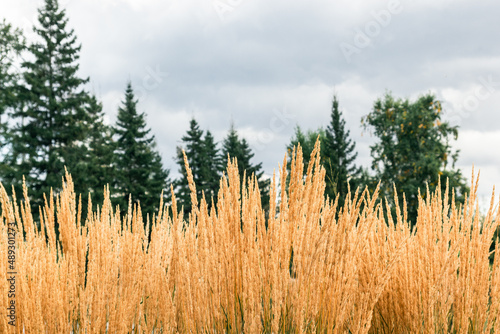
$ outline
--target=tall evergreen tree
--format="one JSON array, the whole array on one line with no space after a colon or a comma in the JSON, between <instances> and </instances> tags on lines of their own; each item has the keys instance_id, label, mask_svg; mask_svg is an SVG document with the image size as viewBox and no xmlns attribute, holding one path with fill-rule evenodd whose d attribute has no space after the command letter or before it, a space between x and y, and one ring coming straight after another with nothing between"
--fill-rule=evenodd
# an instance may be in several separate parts
<instances>
[{"instance_id":1,"label":"tall evergreen tree","mask_svg":"<svg viewBox=\"0 0 500 334\"><path fill-rule=\"evenodd\" d=\"M239 165L239 159L242 155L241 150L241 145L239 137L233 123L231 123L229 131L227 135L224 139L222 143L221 154L221 161L223 162L221 168L225 169L227 165L228 154L230 158L237 158L238 162L238 167L239 173L242 177L244 171L243 164Z\"/></svg>"},{"instance_id":2,"label":"tall evergreen tree","mask_svg":"<svg viewBox=\"0 0 500 334\"><path fill-rule=\"evenodd\" d=\"M214 203L216 202L221 174L220 175L221 165L221 161L219 157L219 153L217 145L211 132L207 130L204 137L203 142L204 149L202 153L204 157L201 159L205 162L203 163L201 172L202 176L202 182L201 186L207 200L214 199Z\"/></svg>"},{"instance_id":3,"label":"tall evergreen tree","mask_svg":"<svg viewBox=\"0 0 500 334\"><path fill-rule=\"evenodd\" d=\"M246 139L242 138L240 139L238 134L233 124L231 124L230 129L225 139L223 140L221 152L221 159L224 163L223 167L227 166L227 161L228 157L237 159L239 173L243 182L243 175L245 174L247 178L254 175L258 181L260 192L261 192L262 204L265 209L268 209L269 203L269 194L270 182L264 178L264 173L262 169L262 163L254 164L251 161L255 155L252 151Z\"/></svg>"},{"instance_id":4,"label":"tall evergreen tree","mask_svg":"<svg viewBox=\"0 0 500 334\"><path fill-rule=\"evenodd\" d=\"M15 69L15 63L19 61L21 52L25 49L25 41L20 30L14 28L4 20L3 22L0 22L0 150L10 150L10 147L6 147L10 141L9 137L8 114L7 112L20 102L17 97L20 74L19 70ZM10 165L4 162L0 164L0 178L4 181L6 175L12 172Z\"/></svg>"},{"instance_id":5,"label":"tall evergreen tree","mask_svg":"<svg viewBox=\"0 0 500 334\"><path fill-rule=\"evenodd\" d=\"M77 44L74 31L67 28L68 21L64 10L59 8L58 0L45 0L43 7L38 10L38 25L33 28L39 39L28 47L31 57L22 64L24 84L19 96L23 104L12 113L17 123L13 130L12 149L7 158L8 162L14 166L14 171L10 176L10 181L19 187L23 174L31 193L34 205L41 204L42 193L48 193L52 187L55 191L60 188L65 166L73 176L76 193L85 193L87 148L84 143L89 131L90 118L88 112L89 96L83 87L88 80L77 75L79 67L78 63L81 46Z\"/></svg>"},{"instance_id":6,"label":"tall evergreen tree","mask_svg":"<svg viewBox=\"0 0 500 334\"><path fill-rule=\"evenodd\" d=\"M215 185L215 181L214 174L218 175L217 170L211 175L209 175L217 164L216 144L214 142L213 136L208 131L205 137L197 122L193 117L190 122L190 126L185 136L181 137L183 145L177 147L177 155L176 159L179 166L180 177L176 183L177 195L186 214L190 212L192 207L190 192L188 185L187 174L185 167L183 151L184 149L191 170L196 187L197 197L198 203L201 199L204 192L208 203L211 203L211 196L216 194ZM207 187L209 185L215 188Z\"/></svg>"},{"instance_id":7,"label":"tall evergreen tree","mask_svg":"<svg viewBox=\"0 0 500 334\"><path fill-rule=\"evenodd\" d=\"M186 213L190 212L192 205L190 196L190 192L184 160L183 150L185 152L193 177L193 179L196 185L197 199L200 200L202 193L201 186L202 180L203 150L203 132L200 128L196 120L193 117L190 122L190 127L186 134L181 138L183 145L177 147L177 152L176 161L179 167L180 178L176 182L176 195L178 198L180 203L184 208L184 212Z\"/></svg>"},{"instance_id":8,"label":"tall evergreen tree","mask_svg":"<svg viewBox=\"0 0 500 334\"><path fill-rule=\"evenodd\" d=\"M164 196L168 196L169 191L165 191L168 185L169 171L163 168L160 156L156 149L155 138L150 133L150 129L146 128L145 114L137 112L137 102L130 81L126 87L124 104L119 108L116 125L114 131L117 137L115 154L116 178L115 188L117 192L117 201L122 211L127 209L130 195L134 203L140 202L144 218L148 213L152 217L158 207L162 191L164 191Z\"/></svg>"},{"instance_id":9,"label":"tall evergreen tree","mask_svg":"<svg viewBox=\"0 0 500 334\"><path fill-rule=\"evenodd\" d=\"M6 112L7 108L11 107L15 104L16 96L16 89L19 79L20 73L14 69L15 62L19 60L20 53L25 49L24 39L22 33L19 29L15 29L5 21L0 22L0 105L0 117ZM5 122L1 122L2 128L5 126Z\"/></svg>"},{"instance_id":10,"label":"tall evergreen tree","mask_svg":"<svg viewBox=\"0 0 500 334\"><path fill-rule=\"evenodd\" d=\"M295 133L291 140L291 141L287 148L288 156L288 170L290 173L291 164L291 160L294 147L296 148L300 144L302 150L303 156L303 161L305 168L304 172L306 171L310 160L310 156L318 139L321 144L321 149L320 153L322 166L323 164L324 166L325 154L324 146L326 142L326 133L323 128L319 128L316 130L308 130L305 134L298 124L295 129Z\"/></svg>"},{"instance_id":11,"label":"tall evergreen tree","mask_svg":"<svg viewBox=\"0 0 500 334\"><path fill-rule=\"evenodd\" d=\"M345 121L339 108L338 98L334 96L332 103L331 118L330 123L325 132L325 141L322 146L324 161L324 166L326 170L326 187L325 192L331 199L335 199L339 194L339 206L343 206L348 190L348 182L355 181L350 183L353 191L357 185L357 180L361 174L361 169L357 167L354 162L357 156L355 152L355 144L349 137L350 131L345 128Z\"/></svg>"}]
</instances>

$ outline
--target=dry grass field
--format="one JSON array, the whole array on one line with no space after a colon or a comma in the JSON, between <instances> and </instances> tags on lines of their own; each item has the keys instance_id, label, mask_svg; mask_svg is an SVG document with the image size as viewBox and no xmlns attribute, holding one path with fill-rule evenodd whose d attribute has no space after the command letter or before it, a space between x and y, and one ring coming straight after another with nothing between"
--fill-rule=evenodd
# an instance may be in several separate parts
<instances>
[{"instance_id":1,"label":"dry grass field","mask_svg":"<svg viewBox=\"0 0 500 334\"><path fill-rule=\"evenodd\" d=\"M421 198L416 231L411 232L402 212L391 218L390 209L375 194L355 192L342 208L324 198L324 171L319 164L318 145L313 153L305 179L300 149L292 161L289 187L277 187L286 181L286 158L281 168L279 180L272 180L269 220L261 207L259 190L254 179L240 186L240 177L235 163L229 164L215 208L193 198L194 208L188 217L183 217L174 197L172 206L162 208L153 220L150 244L139 207L129 207L125 218L111 206L108 193L103 204L82 223L80 216L83 210L74 191L71 177L66 175L62 192L55 197L49 196L40 212L41 230L37 229L33 217L25 188L24 201L17 203L2 186L0 190L2 223L0 227L0 271L9 278L10 264L15 266L15 326L10 325L8 316L10 281L0 280L0 333L214 333L500 333L500 257L489 263L490 245L500 215L493 203L488 214L480 219L476 202L477 179L472 183L471 194L463 206L454 205L454 200L438 190ZM15 224L15 262L9 263L9 233ZM55 240L58 225L60 240Z\"/></svg>"}]
</instances>

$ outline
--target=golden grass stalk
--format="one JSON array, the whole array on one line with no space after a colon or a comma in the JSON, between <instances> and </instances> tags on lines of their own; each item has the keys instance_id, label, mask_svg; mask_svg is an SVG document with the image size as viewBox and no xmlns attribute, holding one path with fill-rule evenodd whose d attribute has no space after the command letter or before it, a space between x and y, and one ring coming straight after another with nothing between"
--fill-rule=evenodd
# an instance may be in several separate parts
<instances>
[{"instance_id":1,"label":"golden grass stalk","mask_svg":"<svg viewBox=\"0 0 500 334\"><path fill-rule=\"evenodd\" d=\"M183 217L172 189L173 202L169 208L160 203L158 214L152 218L151 239L149 243L140 207L129 205L125 216L111 206L109 190L105 190L105 200L94 213L90 202L85 223L81 222L81 203L75 195L71 176L67 174L60 194L48 196L40 214L40 230L33 221L26 188L19 204L0 187L1 216L0 233L0 271L8 273L8 223L16 222L16 327L9 325L7 316L0 316L0 333L176 333L500 333L500 257L489 263L489 248L494 231L498 225L500 211L494 209L493 195L488 215L480 220L476 201L477 179L473 184L471 195L463 206L458 206L439 189L421 199L416 230L411 231L404 212L397 209L395 218L386 203L378 199L378 190L372 195L368 191L351 193L342 208L337 207L337 200L324 199L325 171L319 164L319 142L312 154L305 178L301 149L294 150L290 175L286 175L286 157L280 170L279 182L273 176L270 194L270 213L263 210L257 181L253 175L241 184L236 161L229 161L226 175L221 180L216 205L209 206L204 197L198 204L191 171L187 168L194 208L187 217ZM7 280L0 282L0 308L6 311L9 301Z\"/></svg>"}]
</instances>

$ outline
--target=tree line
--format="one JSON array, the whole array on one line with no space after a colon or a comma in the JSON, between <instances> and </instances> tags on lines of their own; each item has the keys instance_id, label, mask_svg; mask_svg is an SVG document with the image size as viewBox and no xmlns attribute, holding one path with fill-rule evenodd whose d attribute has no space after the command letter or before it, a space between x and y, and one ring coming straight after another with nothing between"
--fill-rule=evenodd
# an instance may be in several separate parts
<instances>
[{"instance_id":1,"label":"tree line","mask_svg":"<svg viewBox=\"0 0 500 334\"><path fill-rule=\"evenodd\" d=\"M321 160L326 172L326 195L333 199L339 196L339 209L344 206L349 185L353 194L358 187L362 190L366 188L373 192L379 185L380 198L385 198L390 205L394 218L396 213L396 197L403 212L403 195L406 203L407 218L413 227L417 221L419 199L424 199L428 187L431 193L440 185L444 194L448 182L449 190L449 198L455 197L457 203L463 203L466 194L469 190L468 184L460 169L456 167L459 151L451 149L450 140L458 138L458 127L441 120L442 106L433 94L423 95L413 102L408 99L394 98L390 92L375 101L371 112L362 118L361 122L364 129L373 133L377 140L371 147L371 170L356 166L355 142L351 139L341 112L337 96L333 97L330 122L327 128L310 129L305 132L298 126L289 146L289 151L300 142L303 149L305 158L312 152L317 137L322 142Z\"/></svg>"},{"instance_id":2,"label":"tree line","mask_svg":"<svg viewBox=\"0 0 500 334\"><path fill-rule=\"evenodd\" d=\"M103 201L106 183L110 185L113 203L125 211L130 200L141 205L143 215L153 215L163 193L165 203L169 201L171 183L186 214L191 210L190 194L184 162L183 149L192 170L199 201L204 195L209 203L216 202L219 183L229 156L237 159L241 175L252 176L260 186L264 206L269 203L269 181L264 176L261 163L253 163L254 154L245 138L241 138L232 124L222 143L217 143L211 132L202 130L196 120L192 119L179 147L175 158L181 177L172 181L157 149L155 137L147 127L145 114L137 111L137 101L131 81L127 83L116 121L112 126L105 124L101 101L84 87L90 79L78 76L80 46L73 30L69 28L65 10L60 7L57 0L46 0L38 12L38 22L33 28L38 37L36 41L26 42L21 31L4 21L0 25L0 145L3 154L0 163L0 180L6 185L12 185L17 194L22 194L23 180L29 189L33 207L43 204L45 194L58 191L66 168L73 176L76 193L91 195L93 206ZM449 140L458 135L458 129L441 120L441 105L434 95L425 95L412 102L407 99L396 99L388 92L384 97L375 101L372 111L361 120L364 128L373 132L378 140L371 148L372 163L370 171L355 165L357 153L339 106L338 98L333 96L330 123L324 128L302 130L298 125L289 145L290 152L297 143L302 146L306 163L317 139L322 142L321 162L326 171L326 194L331 200L338 198L340 209L345 204L348 187L374 190L380 180L380 192L394 206L394 189L405 194L408 205L408 218L415 224L419 197L424 195L426 184L433 192L441 178L443 190L448 178L454 197L460 201L468 189L465 179L455 165L459 153L451 149ZM88 198L82 197L82 206L86 209Z\"/></svg>"},{"instance_id":3,"label":"tree line","mask_svg":"<svg viewBox=\"0 0 500 334\"><path fill-rule=\"evenodd\" d=\"M44 204L44 194L60 190L62 178L67 169L72 175L76 193L91 195L94 210L97 203L102 203L106 184L110 187L113 203L126 212L129 202L140 203L143 215L155 213L163 193L165 203L169 201L171 183L175 187L178 198L186 213L190 210L191 204L182 151L185 150L197 187L198 200L205 194L208 201L217 194L219 184L228 156L237 159L241 170L257 178L264 198L268 197L268 182L263 178L262 163L255 164L251 161L254 155L247 141L239 136L232 125L220 148L209 131L202 131L194 118L190 123L190 127L177 150L176 158L181 176L178 180L170 181L170 171L164 168L161 157L156 146L156 139L147 126L145 113L138 113L137 102L131 82L127 83L123 100L119 108L116 123L112 126L105 124L102 105L95 95L87 91L85 87L89 80L78 75L80 46L73 30L68 28L68 20L64 9L60 8L57 0L46 0L38 12L38 23L32 28L39 38L29 44L25 40L21 31L4 21L0 26L0 113L3 117L0 122L2 158L0 164L0 178L4 185L12 185L17 194L22 194L23 181L29 190L30 199L34 208ZM87 208L88 198L82 198L82 207Z\"/></svg>"}]
</instances>

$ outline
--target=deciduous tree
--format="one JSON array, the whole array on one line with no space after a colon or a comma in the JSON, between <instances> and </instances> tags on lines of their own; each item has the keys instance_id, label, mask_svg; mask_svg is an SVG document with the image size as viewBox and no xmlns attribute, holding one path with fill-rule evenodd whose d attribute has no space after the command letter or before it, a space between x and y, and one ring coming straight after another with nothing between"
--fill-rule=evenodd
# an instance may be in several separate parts
<instances>
[{"instance_id":1,"label":"deciduous tree","mask_svg":"<svg viewBox=\"0 0 500 334\"><path fill-rule=\"evenodd\" d=\"M376 178L382 181L381 186L382 195L386 196L389 201L393 203L394 194L393 190L395 186L400 195L405 194L408 207L408 217L412 224L416 223L419 191L425 195L427 184L431 192L436 188L441 177L444 192L447 178L457 201L463 201L465 192L469 190L461 171L455 167L459 151L451 150L450 139L456 139L458 135L458 128L441 121L442 104L431 94L425 95L412 102L407 99L396 99L389 93L382 99L378 99L374 104L373 109L362 121L366 128L371 127L379 142L371 146L372 168L376 174Z\"/></svg>"}]
</instances>

